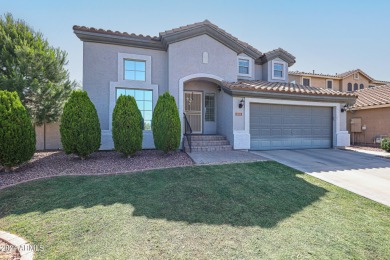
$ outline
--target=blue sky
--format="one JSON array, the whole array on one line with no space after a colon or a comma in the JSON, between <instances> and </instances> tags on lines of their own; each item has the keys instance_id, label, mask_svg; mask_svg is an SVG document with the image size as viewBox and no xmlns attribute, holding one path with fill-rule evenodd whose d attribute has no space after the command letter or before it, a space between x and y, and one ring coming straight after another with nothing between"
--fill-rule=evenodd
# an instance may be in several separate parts
<instances>
[{"instance_id":1,"label":"blue sky","mask_svg":"<svg viewBox=\"0 0 390 260\"><path fill-rule=\"evenodd\" d=\"M58 47L68 52L70 78L82 82L82 42L73 34L72 25L78 25L155 36L162 31L207 19L240 39L252 45L263 52L282 47L297 57L297 63L289 69L335 74L357 68L361 69L378 80L390 80L390 21L388 17L390 10L390 1L383 0L359 1L340 0L284 1L261 0L253 1L204 0L190 1L150 1L146 0L128 1L101 1L69 0L65 1L29 0L0 0L0 13L11 12L15 18L23 19L36 30L41 31L53 46Z\"/></svg>"}]
</instances>

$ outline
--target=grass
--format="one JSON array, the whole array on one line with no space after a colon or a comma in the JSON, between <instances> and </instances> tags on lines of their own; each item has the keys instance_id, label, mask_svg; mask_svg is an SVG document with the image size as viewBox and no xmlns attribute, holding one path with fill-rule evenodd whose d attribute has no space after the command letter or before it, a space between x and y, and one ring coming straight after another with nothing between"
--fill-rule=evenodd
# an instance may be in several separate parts
<instances>
[{"instance_id":1,"label":"grass","mask_svg":"<svg viewBox=\"0 0 390 260\"><path fill-rule=\"evenodd\" d=\"M204 258L238 258L242 259L273 258L390 259L390 208L374 202L275 162L258 162L256 163L193 167L158 170L126 175L79 177L60 177L30 182L0 191L0 229L20 235L43 249L36 253L36 259L87 259Z\"/></svg>"}]
</instances>

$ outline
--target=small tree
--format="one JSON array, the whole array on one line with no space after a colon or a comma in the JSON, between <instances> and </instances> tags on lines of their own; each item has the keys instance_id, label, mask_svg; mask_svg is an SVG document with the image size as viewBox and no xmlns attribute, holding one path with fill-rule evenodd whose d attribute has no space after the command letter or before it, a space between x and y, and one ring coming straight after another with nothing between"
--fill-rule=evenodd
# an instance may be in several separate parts
<instances>
[{"instance_id":1,"label":"small tree","mask_svg":"<svg viewBox=\"0 0 390 260\"><path fill-rule=\"evenodd\" d=\"M38 126L43 125L44 131L44 149L45 147L45 124L54 122L58 122L62 112L63 106L70 94L76 83L69 79L69 74L66 68L67 62L67 53L57 48L52 47L44 37L42 33L35 31L26 23L22 20L14 19L11 14L6 14L0 17L0 90L16 91L30 115L34 124Z\"/></svg>"},{"instance_id":2,"label":"small tree","mask_svg":"<svg viewBox=\"0 0 390 260\"><path fill-rule=\"evenodd\" d=\"M178 109L174 97L167 92L162 95L159 98L153 113L152 126L154 141L156 149L161 150L167 153L170 151L174 151L178 149L180 144L181 130L181 126Z\"/></svg>"},{"instance_id":3,"label":"small tree","mask_svg":"<svg viewBox=\"0 0 390 260\"><path fill-rule=\"evenodd\" d=\"M22 104L16 92L0 91L0 165L3 165L7 171L11 170L13 166L19 165L31 159L35 151L36 142L35 137L35 132L28 114L25 108Z\"/></svg>"},{"instance_id":4,"label":"small tree","mask_svg":"<svg viewBox=\"0 0 390 260\"><path fill-rule=\"evenodd\" d=\"M65 104L60 126L61 141L66 154L70 154L72 153L77 155L82 159L84 159L93 152L99 149L101 142L101 130L96 108L89 98L87 92L78 90L77 91L73 91L67 103Z\"/></svg>"},{"instance_id":5,"label":"small tree","mask_svg":"<svg viewBox=\"0 0 390 260\"><path fill-rule=\"evenodd\" d=\"M142 116L140 111L137 106L136 101L133 96L127 96L121 95L117 100L116 105L113 112L112 131L113 138L115 150L122 153L128 157L134 155L136 151L142 150L142 140L143 136L142 127Z\"/></svg>"},{"instance_id":6,"label":"small tree","mask_svg":"<svg viewBox=\"0 0 390 260\"><path fill-rule=\"evenodd\" d=\"M387 152L390 152L390 138L384 138L381 142L381 148Z\"/></svg>"}]
</instances>

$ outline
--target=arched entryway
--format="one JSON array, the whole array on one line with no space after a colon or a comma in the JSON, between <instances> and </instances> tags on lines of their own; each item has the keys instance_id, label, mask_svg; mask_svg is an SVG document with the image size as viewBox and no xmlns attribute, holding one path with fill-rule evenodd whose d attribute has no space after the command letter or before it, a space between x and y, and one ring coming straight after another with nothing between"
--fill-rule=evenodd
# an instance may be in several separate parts
<instances>
[{"instance_id":1,"label":"arched entryway","mask_svg":"<svg viewBox=\"0 0 390 260\"><path fill-rule=\"evenodd\" d=\"M185 113L190 124L194 134L218 134L218 97L221 90L220 86L223 80L223 79L217 76L209 74L193 74L180 80L179 93L179 109L181 114Z\"/></svg>"}]
</instances>

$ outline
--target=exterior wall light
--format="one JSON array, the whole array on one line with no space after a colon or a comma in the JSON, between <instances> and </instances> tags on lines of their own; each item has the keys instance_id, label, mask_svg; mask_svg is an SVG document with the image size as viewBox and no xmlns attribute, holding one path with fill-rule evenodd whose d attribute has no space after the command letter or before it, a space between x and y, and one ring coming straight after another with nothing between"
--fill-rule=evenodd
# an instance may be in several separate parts
<instances>
[{"instance_id":1,"label":"exterior wall light","mask_svg":"<svg viewBox=\"0 0 390 260\"><path fill-rule=\"evenodd\" d=\"M245 101L244 98L240 100L242 101L239 102L239 106L237 106L241 109L243 106Z\"/></svg>"}]
</instances>

